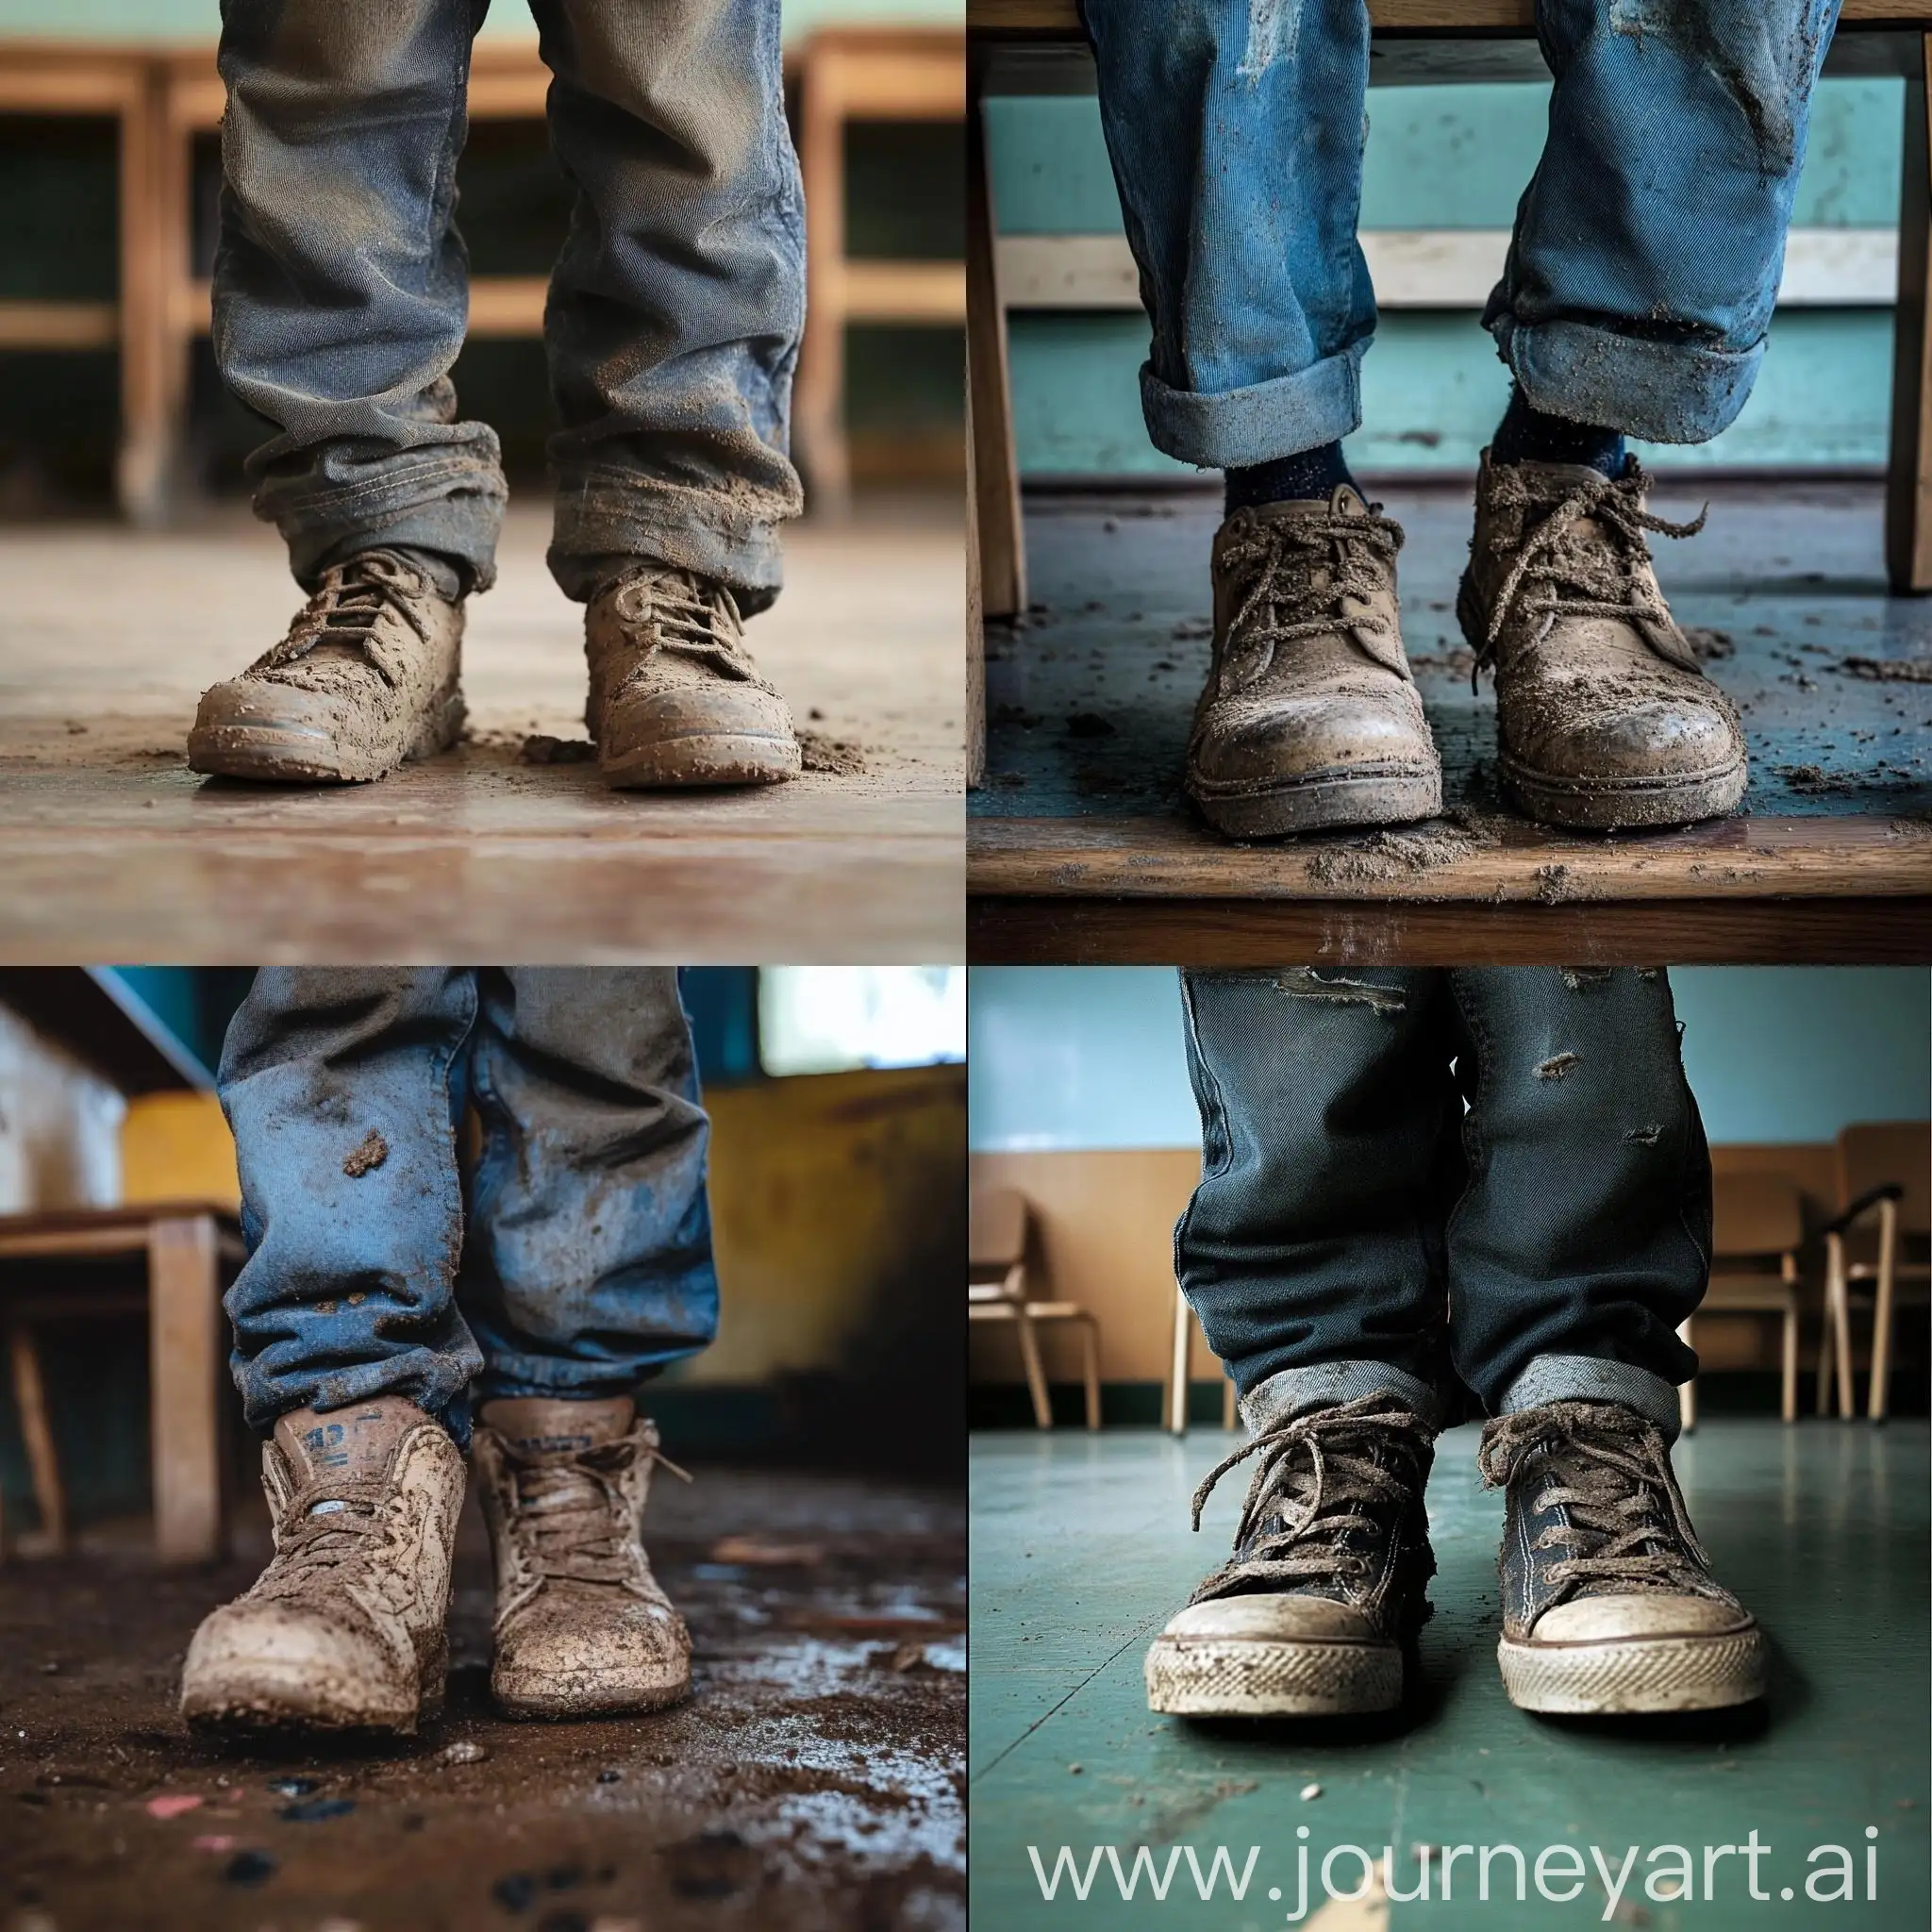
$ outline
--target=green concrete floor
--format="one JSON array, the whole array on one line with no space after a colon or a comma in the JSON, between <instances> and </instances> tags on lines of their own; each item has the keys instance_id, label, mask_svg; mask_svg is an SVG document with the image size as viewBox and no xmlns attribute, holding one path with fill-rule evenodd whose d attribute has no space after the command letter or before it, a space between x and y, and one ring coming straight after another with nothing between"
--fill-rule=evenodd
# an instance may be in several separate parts
<instances>
[{"instance_id":1,"label":"green concrete floor","mask_svg":"<svg viewBox=\"0 0 1932 1932\"><path fill-rule=\"evenodd\" d=\"M1313 1902L1304 1924L1440 1928L1612 1924L1693 1932L1740 1926L1910 1928L1932 1924L1928 1880L1928 1429L1922 1421L1868 1425L1711 1419L1675 1455L1686 1496L1718 1573L1766 1623L1775 1644L1773 1690L1764 1707L1653 1724L1535 1719L1507 1705L1492 1657L1499 1622L1494 1566L1501 1500L1477 1486L1473 1426L1441 1440L1429 1501L1439 1571L1410 1711L1354 1727L1191 1725L1147 1712L1141 1674L1145 1643L1228 1546L1245 1472L1223 1479L1197 1538L1187 1531L1188 1495L1233 1440L1204 1429L1178 1442L1153 1431L980 1433L972 1444L970 1895L973 1923L1016 1932L1034 1925L1137 1925L1241 1932L1287 1924L1300 1902L1297 1826L1308 1825ZM1477 1902L1473 1857L1452 1866L1453 1900L1441 1902L1439 1851L1428 1903L1320 1908L1322 1856L1339 1843L1395 1849L1395 1890L1417 1889L1419 1846L1516 1844L1531 1861L1527 1903L1517 1905L1508 1857L1492 1864L1491 1902ZM1044 1902L1026 1847L1038 1846L1049 1876L1065 1843L1084 1872L1095 1846L1114 1845L1128 1874L1138 1846L1193 1846L1204 1873L1224 1844L1238 1869L1260 1847L1244 1900L1231 1901L1224 1877L1205 1905L1184 1860L1160 1904L1143 1877L1127 1904L1104 1856L1084 1907L1062 1879L1056 1902ZM1852 1903L1809 1903L1807 1853L1829 1843L1850 1848L1857 1882ZM1536 1853L1575 1843L1590 1877L1574 1904L1547 1903L1534 1888ZM1706 1898L1702 1847L1743 1843L1757 1830L1765 1903L1748 1898L1743 1857L1717 1861L1714 1902ZM1668 1865L1644 1858L1667 1843L1691 1849L1695 1901L1645 1897L1646 1874L1668 1894ZM1595 1844L1617 1871L1632 1844L1641 1848L1614 1913L1589 1859ZM1866 1826L1876 1826L1877 1897L1865 1901ZM1343 1854L1333 1870L1339 1890L1358 1884L1361 1867Z\"/></svg>"}]
</instances>

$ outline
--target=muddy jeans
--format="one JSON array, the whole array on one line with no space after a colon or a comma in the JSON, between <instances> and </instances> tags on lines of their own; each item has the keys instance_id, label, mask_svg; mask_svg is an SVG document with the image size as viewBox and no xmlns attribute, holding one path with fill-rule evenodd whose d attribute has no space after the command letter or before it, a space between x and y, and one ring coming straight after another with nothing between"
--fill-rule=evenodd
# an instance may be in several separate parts
<instances>
[{"instance_id":1,"label":"muddy jeans","mask_svg":"<svg viewBox=\"0 0 1932 1932\"><path fill-rule=\"evenodd\" d=\"M263 969L228 1030L218 1084L238 1149L248 1258L225 1300L234 1329L233 1371L251 1426L264 1431L294 1407L336 1407L383 1392L408 1395L468 1441L471 1404L503 1396L597 1397L624 1392L661 1365L702 1349L714 1336L718 1304L705 1181L708 1123L699 1104L691 1035L671 969ZM467 1107L481 1122L481 1153L466 1174L458 1161L458 1133Z\"/></svg>"},{"instance_id":2,"label":"muddy jeans","mask_svg":"<svg viewBox=\"0 0 1932 1932\"><path fill-rule=\"evenodd\" d=\"M570 234L553 274L543 325L559 430L550 442L557 494L550 568L568 595L584 600L624 558L651 558L726 581L752 609L770 602L781 579L776 525L801 508L800 483L788 457L790 395L803 318L803 213L798 171L782 109L778 0L531 0L552 80L547 106L553 148L576 194ZM258 513L282 530L296 576L311 588L325 563L381 543L442 552L478 588L489 585L506 491L495 434L458 417L449 373L465 337L468 258L453 221L456 162L464 143L471 46L489 0L223 0L224 189L213 287L215 355L229 389L276 431L249 459Z\"/></svg>"},{"instance_id":3,"label":"muddy jeans","mask_svg":"<svg viewBox=\"0 0 1932 1932\"><path fill-rule=\"evenodd\" d=\"M1546 412L1657 441L1693 444L1717 435L1742 408L1762 359L1803 155L1808 107L1840 0L1538 0L1538 38L1555 78L1544 153L1519 206L1506 269L1482 318L1531 405ZM1141 378L1146 428L1158 448L1185 462L1222 468L1269 461L1344 437L1360 425L1359 364L1376 325L1374 295L1357 237L1370 36L1365 0L1081 0L1096 56L1102 118L1154 338Z\"/></svg>"},{"instance_id":4,"label":"muddy jeans","mask_svg":"<svg viewBox=\"0 0 1932 1932\"><path fill-rule=\"evenodd\" d=\"M1675 1384L1694 1374L1695 1358L1674 1330L1699 1304L1708 1274L1711 1172L1699 1114L1682 1072L1669 984L1661 971L1304 969L1182 974L1188 1053L1204 1134L1203 1177L1175 1232L1176 1273L1211 1345L1232 1374L1250 1422L1317 1403L1394 1389L1429 1415L1439 1414L1445 1362L1494 1414L1573 1394L1623 1401L1675 1433Z\"/></svg>"}]
</instances>

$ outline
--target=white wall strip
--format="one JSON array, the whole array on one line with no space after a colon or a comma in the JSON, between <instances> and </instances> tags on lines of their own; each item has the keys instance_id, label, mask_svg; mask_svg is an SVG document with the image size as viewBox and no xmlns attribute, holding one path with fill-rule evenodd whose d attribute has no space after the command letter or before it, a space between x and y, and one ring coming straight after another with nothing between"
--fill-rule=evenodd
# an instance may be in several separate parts
<instances>
[{"instance_id":1,"label":"white wall strip","mask_svg":"<svg viewBox=\"0 0 1932 1932\"><path fill-rule=\"evenodd\" d=\"M1361 240L1381 308L1481 308L1500 275L1508 242L1507 230L1364 231ZM1025 235L999 239L998 268L1005 305L1011 309L1134 309L1140 307L1137 274L1124 236ZM1790 231L1778 302L1787 307L1890 307L1896 298L1897 234L1890 228L1813 227Z\"/></svg>"}]
</instances>

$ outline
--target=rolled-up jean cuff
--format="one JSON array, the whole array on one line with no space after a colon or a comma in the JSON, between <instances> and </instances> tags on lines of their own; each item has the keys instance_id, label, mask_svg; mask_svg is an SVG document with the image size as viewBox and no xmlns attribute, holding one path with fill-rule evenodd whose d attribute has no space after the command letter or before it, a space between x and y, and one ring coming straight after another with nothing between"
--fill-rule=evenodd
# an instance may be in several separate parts
<instances>
[{"instance_id":1,"label":"rolled-up jean cuff","mask_svg":"<svg viewBox=\"0 0 1932 1932\"><path fill-rule=\"evenodd\" d=\"M1674 1386L1650 1371L1610 1359L1579 1356L1548 1355L1535 1357L1509 1386L1497 1406L1497 1413L1512 1413L1561 1400L1616 1403L1636 1412L1657 1425L1668 1441L1675 1440L1680 1419L1679 1397Z\"/></svg>"},{"instance_id":2,"label":"rolled-up jean cuff","mask_svg":"<svg viewBox=\"0 0 1932 1932\"><path fill-rule=\"evenodd\" d=\"M1321 1364L1281 1371L1260 1382L1241 1400L1240 1408L1251 1434L1257 1434L1272 1424L1313 1408L1335 1406L1382 1393L1398 1397L1432 1430L1441 1426L1441 1404L1438 1392L1420 1379L1383 1362L1357 1360Z\"/></svg>"},{"instance_id":3,"label":"rolled-up jean cuff","mask_svg":"<svg viewBox=\"0 0 1932 1932\"><path fill-rule=\"evenodd\" d=\"M1722 350L1699 343L1640 338L1585 323L1563 321L1521 325L1493 297L1485 321L1530 406L1545 413L1664 444L1695 444L1710 440L1734 422L1748 398L1766 353L1763 341L1745 350Z\"/></svg>"},{"instance_id":4,"label":"rolled-up jean cuff","mask_svg":"<svg viewBox=\"0 0 1932 1932\"><path fill-rule=\"evenodd\" d=\"M304 588L313 590L325 564L360 550L397 544L434 551L458 560L475 590L487 590L494 580L496 548L508 491L500 469L491 464L452 463L445 456L419 464L404 457L385 473L379 487L367 483L305 491L291 502L273 484L256 492L256 514L275 524L288 546L291 572Z\"/></svg>"},{"instance_id":5,"label":"rolled-up jean cuff","mask_svg":"<svg viewBox=\"0 0 1932 1932\"><path fill-rule=\"evenodd\" d=\"M1172 389L1145 364L1140 373L1143 415L1150 439L1166 456L1200 467L1224 470L1276 460L1341 440L1360 425L1361 412L1359 370L1366 340L1301 372L1234 391L1208 395Z\"/></svg>"},{"instance_id":6,"label":"rolled-up jean cuff","mask_svg":"<svg viewBox=\"0 0 1932 1932\"><path fill-rule=\"evenodd\" d=\"M587 602L609 576L609 559L620 555L660 563L724 583L750 610L768 607L783 584L782 552L775 517L748 517L722 492L646 478L558 478L548 566L562 591L574 601ZM796 514L794 506L781 508L781 515Z\"/></svg>"}]
</instances>

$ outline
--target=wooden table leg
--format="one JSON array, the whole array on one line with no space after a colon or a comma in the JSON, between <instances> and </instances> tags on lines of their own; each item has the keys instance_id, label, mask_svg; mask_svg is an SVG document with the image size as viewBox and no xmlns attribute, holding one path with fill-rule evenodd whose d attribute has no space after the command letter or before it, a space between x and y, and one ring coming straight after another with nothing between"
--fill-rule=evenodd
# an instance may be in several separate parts
<instances>
[{"instance_id":1,"label":"wooden table leg","mask_svg":"<svg viewBox=\"0 0 1932 1932\"><path fill-rule=\"evenodd\" d=\"M984 615L997 619L1024 614L1027 603L1024 548L1009 384L1007 321L997 284L993 219L981 107L976 92L969 97L967 120L967 343L970 413L968 430L974 444L973 467L981 600Z\"/></svg>"},{"instance_id":2,"label":"wooden table leg","mask_svg":"<svg viewBox=\"0 0 1932 1932\"><path fill-rule=\"evenodd\" d=\"M1928 255L1932 255L1932 141L1928 141L1928 73L1932 73L1932 35L1922 37L1920 60L1907 84L1890 442L1886 507L1886 559L1891 589L1901 594L1932 591L1932 302L1928 302Z\"/></svg>"},{"instance_id":3,"label":"wooden table leg","mask_svg":"<svg viewBox=\"0 0 1932 1932\"><path fill-rule=\"evenodd\" d=\"M187 1563L212 1560L221 1553L220 1384L223 1357L216 1222L210 1216L156 1221L149 1233L151 1431L157 1552L164 1562Z\"/></svg>"},{"instance_id":4,"label":"wooden table leg","mask_svg":"<svg viewBox=\"0 0 1932 1932\"><path fill-rule=\"evenodd\" d=\"M173 250L186 251L186 194L171 195L172 170L165 155L164 84L157 62L144 75L121 117L119 176L119 296L123 435L117 459L116 489L124 514L137 525L151 526L163 521L178 456L181 378L171 379L168 364L168 266Z\"/></svg>"},{"instance_id":5,"label":"wooden table leg","mask_svg":"<svg viewBox=\"0 0 1932 1932\"><path fill-rule=\"evenodd\" d=\"M851 509L850 454L845 431L843 386L846 317L844 260L846 106L838 50L814 41L805 49L799 87L800 159L807 211L807 315L793 392L794 441L813 516L843 520Z\"/></svg>"},{"instance_id":6,"label":"wooden table leg","mask_svg":"<svg viewBox=\"0 0 1932 1932\"><path fill-rule=\"evenodd\" d=\"M69 1544L65 1497L46 1402L39 1355L32 1329L20 1323L9 1331L8 1341L12 1385L42 1534L56 1554L64 1552Z\"/></svg>"}]
</instances>

